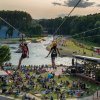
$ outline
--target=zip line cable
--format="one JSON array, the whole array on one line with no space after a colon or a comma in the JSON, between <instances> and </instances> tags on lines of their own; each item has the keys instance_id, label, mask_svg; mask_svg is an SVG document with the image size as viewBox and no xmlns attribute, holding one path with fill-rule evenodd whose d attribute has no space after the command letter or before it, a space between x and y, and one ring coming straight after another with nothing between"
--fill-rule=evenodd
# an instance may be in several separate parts
<instances>
[{"instance_id":1,"label":"zip line cable","mask_svg":"<svg viewBox=\"0 0 100 100\"><path fill-rule=\"evenodd\" d=\"M0 18L1 20L11 27L19 33L21 34L22 42L23 40L24 34L17 29L12 25L4 19L1 17Z\"/></svg>"},{"instance_id":2,"label":"zip line cable","mask_svg":"<svg viewBox=\"0 0 100 100\"><path fill-rule=\"evenodd\" d=\"M15 30L22 34L21 32L8 22L4 19L1 17L0 18L1 20L11 27Z\"/></svg>"},{"instance_id":3,"label":"zip line cable","mask_svg":"<svg viewBox=\"0 0 100 100\"><path fill-rule=\"evenodd\" d=\"M70 36L73 37L79 35L84 34L88 32L94 31L95 30L100 29L100 27L96 27L98 28L89 29L91 30L84 31L80 33L75 33L77 34Z\"/></svg>"},{"instance_id":4,"label":"zip line cable","mask_svg":"<svg viewBox=\"0 0 100 100\"><path fill-rule=\"evenodd\" d=\"M58 27L55 31L53 35L53 38L57 32L64 23L66 21L66 17L63 21ZM69 17L71 14L81 1L82 0L79 0L73 8L69 13L67 17Z\"/></svg>"},{"instance_id":5,"label":"zip line cable","mask_svg":"<svg viewBox=\"0 0 100 100\"><path fill-rule=\"evenodd\" d=\"M93 36L82 37L83 38L87 38L96 37L98 36L99 38L100 35L91 35ZM78 39L78 38L77 37L77 39ZM81 39L81 38L80 38L80 39Z\"/></svg>"}]
</instances>

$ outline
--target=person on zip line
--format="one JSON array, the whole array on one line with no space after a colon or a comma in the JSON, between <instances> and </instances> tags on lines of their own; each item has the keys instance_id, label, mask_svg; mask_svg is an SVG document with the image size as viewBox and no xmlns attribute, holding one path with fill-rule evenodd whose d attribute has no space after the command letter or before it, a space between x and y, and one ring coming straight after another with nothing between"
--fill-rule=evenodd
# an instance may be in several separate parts
<instances>
[{"instance_id":1,"label":"person on zip line","mask_svg":"<svg viewBox=\"0 0 100 100\"><path fill-rule=\"evenodd\" d=\"M56 68L55 59L57 57L58 53L60 57L60 53L57 47L56 41L55 43L54 41L53 45L50 50L47 56L45 57L48 57L51 53L51 57L52 67L55 68Z\"/></svg>"},{"instance_id":2,"label":"person on zip line","mask_svg":"<svg viewBox=\"0 0 100 100\"><path fill-rule=\"evenodd\" d=\"M23 59L29 57L29 50L27 44L28 43L23 43L23 41L20 45L20 46L22 53L22 54L19 60L18 69L20 69L21 63Z\"/></svg>"}]
</instances>

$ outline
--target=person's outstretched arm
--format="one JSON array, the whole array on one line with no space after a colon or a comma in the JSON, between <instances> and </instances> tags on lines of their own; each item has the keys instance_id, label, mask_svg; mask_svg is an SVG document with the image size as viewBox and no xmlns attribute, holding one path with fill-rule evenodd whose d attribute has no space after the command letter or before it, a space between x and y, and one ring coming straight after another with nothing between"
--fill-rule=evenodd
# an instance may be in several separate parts
<instances>
[{"instance_id":1,"label":"person's outstretched arm","mask_svg":"<svg viewBox=\"0 0 100 100\"><path fill-rule=\"evenodd\" d=\"M50 54L52 50L52 48L51 48L47 56L46 56L47 58Z\"/></svg>"}]
</instances>

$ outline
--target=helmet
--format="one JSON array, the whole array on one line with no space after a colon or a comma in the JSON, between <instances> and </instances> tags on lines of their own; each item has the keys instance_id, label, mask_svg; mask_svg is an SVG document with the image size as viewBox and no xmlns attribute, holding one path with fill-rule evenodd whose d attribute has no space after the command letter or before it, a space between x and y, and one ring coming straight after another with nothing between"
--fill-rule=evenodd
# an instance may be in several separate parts
<instances>
[{"instance_id":1,"label":"helmet","mask_svg":"<svg viewBox=\"0 0 100 100\"><path fill-rule=\"evenodd\" d=\"M57 43L55 42L53 42L53 46L57 46Z\"/></svg>"},{"instance_id":2,"label":"helmet","mask_svg":"<svg viewBox=\"0 0 100 100\"><path fill-rule=\"evenodd\" d=\"M24 42L24 45L27 46L27 42Z\"/></svg>"}]
</instances>

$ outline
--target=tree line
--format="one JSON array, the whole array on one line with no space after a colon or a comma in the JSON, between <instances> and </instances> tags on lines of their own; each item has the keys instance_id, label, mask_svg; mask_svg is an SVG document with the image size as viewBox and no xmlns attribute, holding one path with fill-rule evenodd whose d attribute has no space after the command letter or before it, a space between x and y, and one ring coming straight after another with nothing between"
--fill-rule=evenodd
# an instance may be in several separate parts
<instances>
[{"instance_id":1,"label":"tree line","mask_svg":"<svg viewBox=\"0 0 100 100\"><path fill-rule=\"evenodd\" d=\"M37 23L37 21L32 19L31 15L26 12L20 11L0 11L0 17L2 18L13 26L19 31L26 34L28 36L40 35L41 34L43 30L41 25ZM7 32L5 33L11 38L13 34L13 31L14 29L8 25L3 21L0 19L0 28L3 26L7 26L8 28Z\"/></svg>"},{"instance_id":2,"label":"tree line","mask_svg":"<svg viewBox=\"0 0 100 100\"><path fill-rule=\"evenodd\" d=\"M35 36L39 36L42 35L42 34L44 30L48 31L48 34L53 34L55 31L64 20L65 20L65 21L57 32L56 34L59 35L59 34L62 35L70 35L79 34L81 32L85 31L99 27L100 27L100 13L91 15L92 14L85 16L72 16L68 17L66 16L63 18L59 17L54 19L40 19L38 20L32 19L31 15L26 12L20 11L0 11L0 17L2 17L4 19L16 28L23 33L24 33L29 37ZM81 37L87 37L83 39L91 42L100 43L100 36L94 36L96 35L100 35L100 28L98 29L93 31L87 32L86 33L75 36L72 38L81 39L83 38ZM10 36L8 37L12 37L13 33L13 29L10 27L5 23L1 20L0 21L0 27L4 26L3 25L8 27L7 34ZM89 36L93 36L92 37L88 37Z\"/></svg>"},{"instance_id":3,"label":"tree line","mask_svg":"<svg viewBox=\"0 0 100 100\"><path fill-rule=\"evenodd\" d=\"M79 33L89 30L99 27L100 27L100 12L99 14L95 14L91 15L92 14L85 16L73 16L61 18L61 17L53 19L43 19L39 20L39 24L41 24L47 31L48 29L48 33L51 34L53 34L55 31L64 20L65 20L65 21L60 28L56 34L65 35L70 35L80 34L76 36L72 37L78 39L82 39L82 37L86 37L88 38L84 38L86 40L91 42L100 43L100 36L94 36L96 35L100 35L100 28L96 30L84 33L85 34L81 34ZM91 36L93 37L88 37Z\"/></svg>"}]
</instances>

